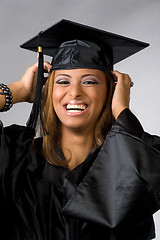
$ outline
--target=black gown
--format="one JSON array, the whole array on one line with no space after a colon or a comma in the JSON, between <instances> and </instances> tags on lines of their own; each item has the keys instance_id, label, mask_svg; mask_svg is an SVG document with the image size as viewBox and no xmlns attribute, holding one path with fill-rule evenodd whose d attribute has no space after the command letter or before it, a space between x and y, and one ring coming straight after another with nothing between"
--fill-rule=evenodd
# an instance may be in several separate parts
<instances>
[{"instance_id":1,"label":"black gown","mask_svg":"<svg viewBox=\"0 0 160 240\"><path fill-rule=\"evenodd\" d=\"M122 240L148 240L154 238L155 234L153 215L160 207L160 138L149 134L144 131L139 122L129 109L125 109L119 116L116 122L106 137L104 144L95 151L91 151L84 162L79 165L71 171L62 167L53 166L44 159L40 151L42 143L42 138L35 139L34 147L32 143L33 137L33 131L23 126L14 125L4 128L1 122L0 135L0 240L11 240Z\"/></svg>"}]
</instances>

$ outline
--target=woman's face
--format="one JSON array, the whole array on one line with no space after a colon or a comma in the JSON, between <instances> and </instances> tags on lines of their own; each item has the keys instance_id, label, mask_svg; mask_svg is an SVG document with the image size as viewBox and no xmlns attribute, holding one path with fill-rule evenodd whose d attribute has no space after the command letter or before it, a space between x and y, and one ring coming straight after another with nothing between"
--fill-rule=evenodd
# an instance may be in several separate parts
<instances>
[{"instance_id":1,"label":"woman's face","mask_svg":"<svg viewBox=\"0 0 160 240\"><path fill-rule=\"evenodd\" d=\"M53 103L54 109L59 119L62 124L62 127L68 128L74 130L94 130L96 125L97 120L100 114L105 102L107 89L106 88L106 78L103 72L99 70L89 69L73 69L69 70L57 70L55 73L53 91Z\"/></svg>"}]
</instances>

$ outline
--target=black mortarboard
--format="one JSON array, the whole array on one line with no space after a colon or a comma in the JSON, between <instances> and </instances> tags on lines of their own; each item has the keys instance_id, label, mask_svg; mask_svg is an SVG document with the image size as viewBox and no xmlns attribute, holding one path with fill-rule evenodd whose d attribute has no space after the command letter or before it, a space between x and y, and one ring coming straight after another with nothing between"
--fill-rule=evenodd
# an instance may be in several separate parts
<instances>
[{"instance_id":1,"label":"black mortarboard","mask_svg":"<svg viewBox=\"0 0 160 240\"><path fill-rule=\"evenodd\" d=\"M61 20L46 30L41 32L37 35L28 41L21 45L21 47L29 50L37 52L38 47L42 47L39 52L39 67L38 74L37 87L33 106L29 121L27 126L35 128L38 115L39 111L41 115L41 98L43 83L43 54L53 57L52 63L52 67L51 71L61 69L86 68L97 69L101 70L105 72L109 72L113 69L113 65L139 51L148 46L150 44L139 41L118 35L98 29L77 23L71 21L65 20Z\"/></svg>"}]
</instances>

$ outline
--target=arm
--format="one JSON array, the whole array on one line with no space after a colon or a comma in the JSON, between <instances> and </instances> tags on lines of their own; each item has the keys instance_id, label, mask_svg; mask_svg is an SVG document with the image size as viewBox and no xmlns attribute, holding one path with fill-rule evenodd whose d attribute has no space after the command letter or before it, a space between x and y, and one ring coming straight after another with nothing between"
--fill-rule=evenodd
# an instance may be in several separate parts
<instances>
[{"instance_id":1,"label":"arm","mask_svg":"<svg viewBox=\"0 0 160 240\"><path fill-rule=\"evenodd\" d=\"M112 73L114 77L117 82L115 89L115 90L112 101L112 113L116 120L114 128L116 128L116 125L122 126L121 127L122 132L124 130L130 133L139 138L146 144L158 150L160 150L160 139L158 136L154 136L147 133L143 130L143 128L138 120L134 114L129 110L130 92L131 82L131 78L126 74L121 73L117 71L113 71Z\"/></svg>"},{"instance_id":2,"label":"arm","mask_svg":"<svg viewBox=\"0 0 160 240\"><path fill-rule=\"evenodd\" d=\"M131 84L130 86L131 80L131 79L128 74L121 73L117 71L113 71L112 73L116 82L117 82L116 85L115 90L113 95L112 104L112 113L115 119L117 119L119 115L124 109L129 108L130 94L130 90Z\"/></svg>"},{"instance_id":3,"label":"arm","mask_svg":"<svg viewBox=\"0 0 160 240\"><path fill-rule=\"evenodd\" d=\"M21 102L28 102L32 103L34 99L35 90L36 86L36 82L38 67L37 63L35 63L35 64L28 68L23 76L20 81L15 82L8 85L9 88L12 93L13 99L13 104ZM5 97L4 95L0 95L0 110L3 109L3 108L5 104ZM49 73L51 66L48 62L44 62L44 71Z\"/></svg>"}]
</instances>

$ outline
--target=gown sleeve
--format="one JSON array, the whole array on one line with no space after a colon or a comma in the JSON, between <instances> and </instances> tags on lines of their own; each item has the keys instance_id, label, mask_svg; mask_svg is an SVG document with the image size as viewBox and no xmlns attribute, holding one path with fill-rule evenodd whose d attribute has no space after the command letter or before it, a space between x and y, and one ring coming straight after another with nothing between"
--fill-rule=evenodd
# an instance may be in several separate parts
<instances>
[{"instance_id":1,"label":"gown sleeve","mask_svg":"<svg viewBox=\"0 0 160 240\"><path fill-rule=\"evenodd\" d=\"M140 123L137 118L133 115L129 109L125 109L124 113L122 112L117 120L117 124L113 127L114 131L118 133L118 132L125 135L126 134L131 137L136 139L138 141L142 143L136 146L140 146L139 150L133 146L132 154L135 155L133 165L134 163L135 167L140 175L147 181L157 195L157 197L159 197L160 189L160 137L156 136L157 135L152 135L144 131ZM118 128L116 125L119 125Z\"/></svg>"},{"instance_id":2,"label":"gown sleeve","mask_svg":"<svg viewBox=\"0 0 160 240\"><path fill-rule=\"evenodd\" d=\"M106 137L105 141L96 159L90 168L88 172L63 208L64 213L70 216L81 219L87 222L98 224L113 230L114 239L125 239L146 240L151 239L155 236L155 232L153 218L153 213L159 210L160 206L159 196L160 188L160 138L157 136L153 136L145 133L141 125L138 120L129 109L125 109L119 116L116 122Z\"/></svg>"},{"instance_id":3,"label":"gown sleeve","mask_svg":"<svg viewBox=\"0 0 160 240\"><path fill-rule=\"evenodd\" d=\"M0 228L0 236L5 236L5 239L10 239L12 235L11 235L14 225L14 220L15 214L13 210L13 201L15 201L18 190L20 184L17 184L17 182L21 183L22 181L21 171L22 165L26 164L24 160L24 156L26 156L28 152L28 147L32 141L33 135L33 131L29 130L25 127L16 125L9 126L4 128L2 123L0 120L0 223L1 221Z\"/></svg>"},{"instance_id":4,"label":"gown sleeve","mask_svg":"<svg viewBox=\"0 0 160 240\"><path fill-rule=\"evenodd\" d=\"M2 223L0 228L0 232L4 237L7 229L7 226L9 226L9 228L12 226L11 221L12 223L12 219L8 216L10 216L12 206L11 195L11 184L9 174L9 151L7 148L6 144L6 140L4 136L4 134L2 122L0 122L0 216L1 214L0 218Z\"/></svg>"}]
</instances>

